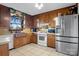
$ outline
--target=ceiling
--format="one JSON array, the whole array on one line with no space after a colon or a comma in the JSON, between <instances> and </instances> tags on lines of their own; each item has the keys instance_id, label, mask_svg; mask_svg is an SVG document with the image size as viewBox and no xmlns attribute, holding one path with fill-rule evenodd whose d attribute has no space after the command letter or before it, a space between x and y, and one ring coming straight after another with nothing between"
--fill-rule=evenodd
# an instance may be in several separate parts
<instances>
[{"instance_id":1,"label":"ceiling","mask_svg":"<svg viewBox=\"0 0 79 59\"><path fill-rule=\"evenodd\" d=\"M74 5L76 3L43 3L44 5L42 9L40 10L36 8L34 3L2 3L2 5L6 5L5 6L13 8L17 10L21 11L30 15L35 15L46 12L53 10L54 10L65 7Z\"/></svg>"}]
</instances>

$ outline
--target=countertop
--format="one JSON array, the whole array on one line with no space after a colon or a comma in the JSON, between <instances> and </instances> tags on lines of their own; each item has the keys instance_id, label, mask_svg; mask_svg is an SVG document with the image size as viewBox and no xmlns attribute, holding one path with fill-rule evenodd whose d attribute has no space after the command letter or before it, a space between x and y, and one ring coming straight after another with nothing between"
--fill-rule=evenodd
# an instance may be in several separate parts
<instances>
[{"instance_id":1,"label":"countertop","mask_svg":"<svg viewBox=\"0 0 79 59\"><path fill-rule=\"evenodd\" d=\"M61 35L54 33L50 33L48 32L45 34L49 35L53 35L57 37L61 36ZM37 34L39 32L33 32L31 33Z\"/></svg>"},{"instance_id":2,"label":"countertop","mask_svg":"<svg viewBox=\"0 0 79 59\"><path fill-rule=\"evenodd\" d=\"M10 37L14 34L8 34L6 35L0 35L0 45L2 45L10 42Z\"/></svg>"},{"instance_id":3,"label":"countertop","mask_svg":"<svg viewBox=\"0 0 79 59\"><path fill-rule=\"evenodd\" d=\"M8 41L2 41L4 42L0 42L0 46L4 44L9 43Z\"/></svg>"},{"instance_id":4,"label":"countertop","mask_svg":"<svg viewBox=\"0 0 79 59\"><path fill-rule=\"evenodd\" d=\"M48 34L57 35L55 33L45 33ZM31 32L37 34L39 32Z\"/></svg>"}]
</instances>

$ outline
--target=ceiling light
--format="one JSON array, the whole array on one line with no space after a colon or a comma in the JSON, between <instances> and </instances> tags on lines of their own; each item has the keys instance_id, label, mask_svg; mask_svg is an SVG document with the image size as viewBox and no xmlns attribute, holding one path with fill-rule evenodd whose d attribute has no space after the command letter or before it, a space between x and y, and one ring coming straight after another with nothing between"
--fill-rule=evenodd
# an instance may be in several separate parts
<instances>
[{"instance_id":1,"label":"ceiling light","mask_svg":"<svg viewBox=\"0 0 79 59\"><path fill-rule=\"evenodd\" d=\"M42 9L43 5L42 3L37 3L36 2L35 7L39 9L39 10Z\"/></svg>"}]
</instances>

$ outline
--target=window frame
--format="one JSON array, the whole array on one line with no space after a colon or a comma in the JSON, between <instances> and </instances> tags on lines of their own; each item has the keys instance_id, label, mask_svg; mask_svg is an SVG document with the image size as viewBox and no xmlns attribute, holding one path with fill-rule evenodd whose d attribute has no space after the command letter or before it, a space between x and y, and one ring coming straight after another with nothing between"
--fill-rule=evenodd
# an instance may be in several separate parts
<instances>
[{"instance_id":1,"label":"window frame","mask_svg":"<svg viewBox=\"0 0 79 59\"><path fill-rule=\"evenodd\" d=\"M11 16L11 19L10 19L10 27L9 30L11 30L11 31L16 31L16 30L23 30L23 20L20 17L17 17L17 16ZM17 21L15 21L15 23L13 23L11 22L12 21L12 17L16 17L19 18L18 20L21 20L21 23L17 23ZM17 25L20 25L22 27L19 29L16 28L16 29L13 29L11 27L12 24L15 24L17 26ZM17 19L16 19L17 20Z\"/></svg>"}]
</instances>

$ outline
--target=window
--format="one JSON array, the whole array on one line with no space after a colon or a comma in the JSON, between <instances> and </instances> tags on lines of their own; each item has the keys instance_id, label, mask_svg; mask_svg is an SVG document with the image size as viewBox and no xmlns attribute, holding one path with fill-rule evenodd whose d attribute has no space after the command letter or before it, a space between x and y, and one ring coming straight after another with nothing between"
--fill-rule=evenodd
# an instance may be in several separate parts
<instances>
[{"instance_id":1,"label":"window","mask_svg":"<svg viewBox=\"0 0 79 59\"><path fill-rule=\"evenodd\" d=\"M19 17L15 16L11 16L10 26L10 30L18 30L22 29L22 19Z\"/></svg>"}]
</instances>

